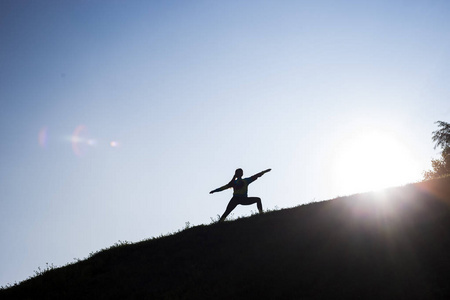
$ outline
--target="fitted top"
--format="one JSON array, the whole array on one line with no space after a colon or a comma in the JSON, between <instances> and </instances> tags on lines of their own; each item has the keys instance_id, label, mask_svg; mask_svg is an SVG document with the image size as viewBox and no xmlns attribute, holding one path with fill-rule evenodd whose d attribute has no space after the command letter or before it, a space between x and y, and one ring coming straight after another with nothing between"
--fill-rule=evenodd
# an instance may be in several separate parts
<instances>
[{"instance_id":1,"label":"fitted top","mask_svg":"<svg viewBox=\"0 0 450 300\"><path fill-rule=\"evenodd\" d=\"M240 196L247 196L248 190L248 185L257 179L256 175L251 177L242 179L243 178L237 179L218 189L217 190L217 191L221 191L229 188L233 188L234 192L233 191L233 195Z\"/></svg>"}]
</instances>

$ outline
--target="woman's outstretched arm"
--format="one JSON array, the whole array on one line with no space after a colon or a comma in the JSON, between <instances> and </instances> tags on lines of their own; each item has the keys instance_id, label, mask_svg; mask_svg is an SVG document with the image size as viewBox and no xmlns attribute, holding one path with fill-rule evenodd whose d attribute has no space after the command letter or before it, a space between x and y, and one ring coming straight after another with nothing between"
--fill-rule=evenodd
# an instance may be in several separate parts
<instances>
[{"instance_id":1,"label":"woman's outstretched arm","mask_svg":"<svg viewBox=\"0 0 450 300\"><path fill-rule=\"evenodd\" d=\"M271 171L271 169L266 169L268 170L265 170L256 174L251 177L252 178L255 180L260 177L266 173Z\"/></svg>"},{"instance_id":2,"label":"woman's outstretched arm","mask_svg":"<svg viewBox=\"0 0 450 300\"><path fill-rule=\"evenodd\" d=\"M233 183L236 177L236 174L235 174L229 183L221 187L211 191L210 194L214 194L213 193L222 191L227 189L231 187L232 187L232 183Z\"/></svg>"}]
</instances>

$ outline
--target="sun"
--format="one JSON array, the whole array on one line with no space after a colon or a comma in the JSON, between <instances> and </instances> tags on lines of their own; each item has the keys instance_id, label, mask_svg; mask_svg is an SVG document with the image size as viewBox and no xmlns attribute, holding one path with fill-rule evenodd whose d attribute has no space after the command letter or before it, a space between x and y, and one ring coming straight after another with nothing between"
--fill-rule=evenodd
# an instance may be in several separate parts
<instances>
[{"instance_id":1,"label":"sun","mask_svg":"<svg viewBox=\"0 0 450 300\"><path fill-rule=\"evenodd\" d=\"M414 158L411 150L398 138L390 132L378 131L364 131L352 135L342 140L333 152L330 171L332 188L338 195L347 195L361 192L377 190L388 187L401 185L413 182L419 179L421 172L417 162Z\"/></svg>"}]
</instances>

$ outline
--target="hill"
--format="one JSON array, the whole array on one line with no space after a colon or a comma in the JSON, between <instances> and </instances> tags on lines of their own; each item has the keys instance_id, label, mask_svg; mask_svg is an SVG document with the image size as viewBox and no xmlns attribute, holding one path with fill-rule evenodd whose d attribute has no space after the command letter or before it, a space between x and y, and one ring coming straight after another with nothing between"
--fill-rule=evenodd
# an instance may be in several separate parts
<instances>
[{"instance_id":1,"label":"hill","mask_svg":"<svg viewBox=\"0 0 450 300\"><path fill-rule=\"evenodd\" d=\"M100 252L85 260L68 266L47 271L16 286L0 291L0 299L262 299L450 299L450 177L386 190L382 192L354 195L277 211L229 222L191 228L174 235L127 245L122 245Z\"/></svg>"}]
</instances>

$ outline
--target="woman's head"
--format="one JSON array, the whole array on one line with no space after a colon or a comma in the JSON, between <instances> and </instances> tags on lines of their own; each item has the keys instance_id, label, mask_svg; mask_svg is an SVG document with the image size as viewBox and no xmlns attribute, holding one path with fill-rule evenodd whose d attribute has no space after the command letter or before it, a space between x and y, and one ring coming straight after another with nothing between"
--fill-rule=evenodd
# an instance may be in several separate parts
<instances>
[{"instance_id":1,"label":"woman's head","mask_svg":"<svg viewBox=\"0 0 450 300\"><path fill-rule=\"evenodd\" d=\"M241 178L243 175L243 170L241 168L237 168L239 169L236 169L235 174L236 177Z\"/></svg>"}]
</instances>

